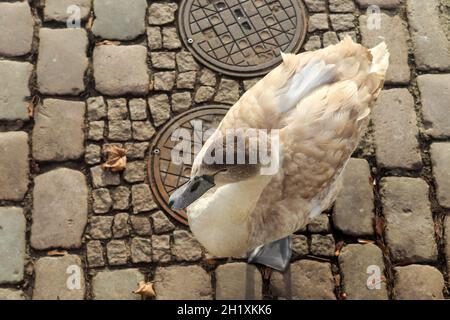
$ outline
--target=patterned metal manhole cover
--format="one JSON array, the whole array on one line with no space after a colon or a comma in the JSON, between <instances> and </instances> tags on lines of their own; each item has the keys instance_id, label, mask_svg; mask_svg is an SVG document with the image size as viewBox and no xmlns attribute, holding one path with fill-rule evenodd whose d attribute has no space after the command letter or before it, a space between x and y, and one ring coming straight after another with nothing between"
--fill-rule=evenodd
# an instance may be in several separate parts
<instances>
[{"instance_id":1,"label":"patterned metal manhole cover","mask_svg":"<svg viewBox=\"0 0 450 320\"><path fill-rule=\"evenodd\" d=\"M251 77L265 74L282 61L280 51L287 53L295 53L299 51L306 35L307 16L302 0L184 0L181 6L179 19L181 36L185 44L195 57L211 69L224 74L240 77Z\"/></svg>"},{"instance_id":2,"label":"patterned metal manhole cover","mask_svg":"<svg viewBox=\"0 0 450 320\"><path fill-rule=\"evenodd\" d=\"M200 150L203 142L212 131L211 129L217 128L220 122L227 112L230 107L217 105L209 106L192 109L176 117L163 128L157 136L151 148L148 169L149 178L152 191L155 198L159 205L168 213L173 217L182 223L187 224L187 216L185 211L175 211L170 209L168 205L168 201L171 194L179 187L189 180L192 162L196 153ZM183 153L187 156L181 164L179 158L175 159L171 156L179 154L181 143L185 146L187 142L190 147L190 156L187 152Z\"/></svg>"}]
</instances>

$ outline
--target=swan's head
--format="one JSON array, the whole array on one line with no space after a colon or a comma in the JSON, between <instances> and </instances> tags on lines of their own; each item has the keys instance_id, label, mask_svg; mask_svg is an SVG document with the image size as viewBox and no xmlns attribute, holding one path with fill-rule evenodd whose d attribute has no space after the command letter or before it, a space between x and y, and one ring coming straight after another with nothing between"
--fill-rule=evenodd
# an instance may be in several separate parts
<instances>
[{"instance_id":1,"label":"swan's head","mask_svg":"<svg viewBox=\"0 0 450 320\"><path fill-rule=\"evenodd\" d=\"M227 151L222 140L211 138L205 144L194 160L192 167L190 180L174 192L169 199L169 206L177 210L186 208L195 201L205 194L208 190L230 184L241 182L252 178L260 174L260 164L250 164L248 160L248 153L242 150L237 147L232 150L232 161L229 155L227 162ZM243 152L244 158L238 161L241 150Z\"/></svg>"}]
</instances>

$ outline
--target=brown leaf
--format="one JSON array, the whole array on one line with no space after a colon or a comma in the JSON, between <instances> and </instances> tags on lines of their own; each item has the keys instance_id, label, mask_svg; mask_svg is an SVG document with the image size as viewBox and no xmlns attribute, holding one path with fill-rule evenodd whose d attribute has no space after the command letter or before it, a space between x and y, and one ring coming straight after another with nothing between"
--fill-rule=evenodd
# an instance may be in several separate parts
<instances>
[{"instance_id":1,"label":"brown leaf","mask_svg":"<svg viewBox=\"0 0 450 320\"><path fill-rule=\"evenodd\" d=\"M119 41L103 40L104 41L97 42L96 41L95 46L108 45L119 45L122 43Z\"/></svg>"},{"instance_id":2,"label":"brown leaf","mask_svg":"<svg viewBox=\"0 0 450 320\"><path fill-rule=\"evenodd\" d=\"M36 106L39 101L39 97L37 96L33 96L31 100L29 101L27 106L28 114L29 117L32 118L34 117L34 110Z\"/></svg>"},{"instance_id":3,"label":"brown leaf","mask_svg":"<svg viewBox=\"0 0 450 320\"><path fill-rule=\"evenodd\" d=\"M342 240L338 241L336 244L336 248L335 255L337 258L340 254L340 252L344 245L344 241Z\"/></svg>"},{"instance_id":4,"label":"brown leaf","mask_svg":"<svg viewBox=\"0 0 450 320\"><path fill-rule=\"evenodd\" d=\"M127 162L126 154L126 150L123 148L114 145L109 147L105 150L108 155L107 161L103 164L102 165L102 169L107 170L105 169L109 169L113 172L120 172L124 170L125 170Z\"/></svg>"},{"instance_id":5,"label":"brown leaf","mask_svg":"<svg viewBox=\"0 0 450 320\"><path fill-rule=\"evenodd\" d=\"M48 252L47 251L47 255L52 256L64 256L68 254L68 252L64 250L52 250Z\"/></svg>"},{"instance_id":6,"label":"brown leaf","mask_svg":"<svg viewBox=\"0 0 450 320\"><path fill-rule=\"evenodd\" d=\"M262 273L263 279L268 280L270 279L273 272L273 269L269 267L265 267L263 268L262 269Z\"/></svg>"},{"instance_id":7,"label":"brown leaf","mask_svg":"<svg viewBox=\"0 0 450 320\"><path fill-rule=\"evenodd\" d=\"M86 29L91 29L93 24L94 16L91 14L89 17L89 18L86 24Z\"/></svg>"},{"instance_id":8,"label":"brown leaf","mask_svg":"<svg viewBox=\"0 0 450 320\"><path fill-rule=\"evenodd\" d=\"M341 276L339 274L335 274L337 275L334 275L334 278L335 286L338 287L341 285Z\"/></svg>"},{"instance_id":9,"label":"brown leaf","mask_svg":"<svg viewBox=\"0 0 450 320\"><path fill-rule=\"evenodd\" d=\"M375 242L373 240L359 239L358 238L358 243L363 244L374 244Z\"/></svg>"},{"instance_id":10,"label":"brown leaf","mask_svg":"<svg viewBox=\"0 0 450 320\"><path fill-rule=\"evenodd\" d=\"M149 282L141 281L140 283L139 281L138 288L132 293L138 294L144 297L153 298L157 296L153 287L153 283Z\"/></svg>"}]
</instances>

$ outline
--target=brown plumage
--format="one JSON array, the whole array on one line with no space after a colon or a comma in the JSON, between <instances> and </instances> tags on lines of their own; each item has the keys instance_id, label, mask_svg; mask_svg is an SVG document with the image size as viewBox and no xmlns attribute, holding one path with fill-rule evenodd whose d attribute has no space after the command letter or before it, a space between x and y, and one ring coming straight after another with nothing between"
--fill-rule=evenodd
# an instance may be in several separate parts
<instances>
[{"instance_id":1,"label":"brown plumage","mask_svg":"<svg viewBox=\"0 0 450 320\"><path fill-rule=\"evenodd\" d=\"M269 177L255 175L239 179L239 170L233 167L227 172L217 174L218 184L188 208L189 221L193 232L204 246L213 254L220 256L240 255L258 246L283 238L301 228L313 217L329 207L337 195L341 174L366 127L372 103L377 97L383 86L388 64L389 54L384 43L371 50L355 43L348 37L340 43L321 50L295 55L291 54L283 55L283 63L245 93L242 97L229 111L217 129L224 135L229 128L279 129L282 148L280 156L281 165L277 173ZM202 164L206 151L218 136L214 134L207 142L194 162L192 175L214 174L214 167Z\"/></svg>"}]
</instances>

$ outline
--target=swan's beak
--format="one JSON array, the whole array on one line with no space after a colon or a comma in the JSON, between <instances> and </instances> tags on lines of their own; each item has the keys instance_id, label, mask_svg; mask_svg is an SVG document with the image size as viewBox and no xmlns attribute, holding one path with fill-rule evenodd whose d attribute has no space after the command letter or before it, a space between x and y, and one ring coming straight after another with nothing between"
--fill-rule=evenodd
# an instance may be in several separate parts
<instances>
[{"instance_id":1,"label":"swan's beak","mask_svg":"<svg viewBox=\"0 0 450 320\"><path fill-rule=\"evenodd\" d=\"M169 203L169 207L175 210L185 209L191 204L199 198L210 189L215 186L214 182L214 178L210 176L197 176L192 178L185 184L179 188L170 196Z\"/></svg>"}]
</instances>

